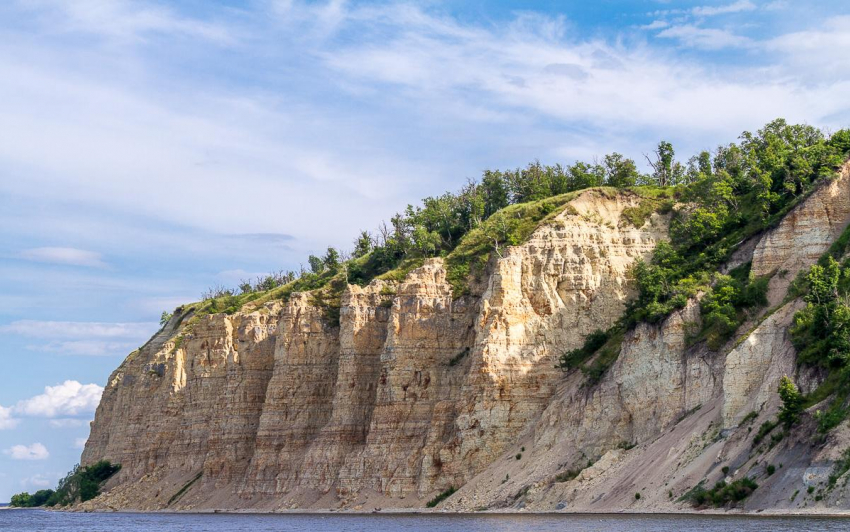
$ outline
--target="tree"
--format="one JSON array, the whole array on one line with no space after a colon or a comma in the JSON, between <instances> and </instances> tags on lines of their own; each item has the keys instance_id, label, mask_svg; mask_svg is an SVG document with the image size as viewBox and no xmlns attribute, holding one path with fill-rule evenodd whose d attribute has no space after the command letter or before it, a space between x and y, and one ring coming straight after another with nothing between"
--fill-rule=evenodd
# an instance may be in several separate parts
<instances>
[{"instance_id":1,"label":"tree","mask_svg":"<svg viewBox=\"0 0 850 532\"><path fill-rule=\"evenodd\" d=\"M322 258L312 255L308 256L308 261L310 268L311 272L315 274L319 274L323 272L325 268L325 264Z\"/></svg>"},{"instance_id":2,"label":"tree","mask_svg":"<svg viewBox=\"0 0 850 532\"><path fill-rule=\"evenodd\" d=\"M326 253L322 259L324 266L328 269L335 272L338 268L340 261L340 256L337 250L332 247L328 247Z\"/></svg>"},{"instance_id":3,"label":"tree","mask_svg":"<svg viewBox=\"0 0 850 532\"><path fill-rule=\"evenodd\" d=\"M831 136L828 142L838 153L845 156L850 154L850 130L846 129L842 129Z\"/></svg>"},{"instance_id":4,"label":"tree","mask_svg":"<svg viewBox=\"0 0 850 532\"><path fill-rule=\"evenodd\" d=\"M567 168L570 190L579 190L590 187L601 186L604 182L604 169L598 165L592 165L582 162L577 162Z\"/></svg>"},{"instance_id":5,"label":"tree","mask_svg":"<svg viewBox=\"0 0 850 532\"><path fill-rule=\"evenodd\" d=\"M501 172L487 170L484 173L480 187L484 200L484 219L488 218L497 211L509 205L509 191L508 184Z\"/></svg>"},{"instance_id":6,"label":"tree","mask_svg":"<svg viewBox=\"0 0 850 532\"><path fill-rule=\"evenodd\" d=\"M807 302L819 305L826 305L834 301L838 298L838 288L842 273L840 266L836 260L829 255L824 266L819 264L813 265L807 277L809 288L809 293L805 298Z\"/></svg>"},{"instance_id":7,"label":"tree","mask_svg":"<svg viewBox=\"0 0 850 532\"><path fill-rule=\"evenodd\" d=\"M425 257L430 257L435 255L440 245L441 241L440 234L435 231L429 231L424 227L420 225L413 230L412 239L414 249L421 255Z\"/></svg>"},{"instance_id":8,"label":"tree","mask_svg":"<svg viewBox=\"0 0 850 532\"><path fill-rule=\"evenodd\" d=\"M44 489L36 492L31 496L30 505L33 507L37 507L44 506L47 502L54 494L54 490L50 489Z\"/></svg>"},{"instance_id":9,"label":"tree","mask_svg":"<svg viewBox=\"0 0 850 532\"><path fill-rule=\"evenodd\" d=\"M648 162L653 169L652 179L656 185L664 187L674 185L680 183L684 174L684 169L681 164L674 160L675 152L671 143L662 140L658 145L655 151L655 160L651 160L649 156L645 156Z\"/></svg>"},{"instance_id":10,"label":"tree","mask_svg":"<svg viewBox=\"0 0 850 532\"><path fill-rule=\"evenodd\" d=\"M352 254L354 258L358 258L364 256L369 253L372 249L372 237L368 231L362 231L361 233L355 241L355 246Z\"/></svg>"},{"instance_id":11,"label":"tree","mask_svg":"<svg viewBox=\"0 0 850 532\"><path fill-rule=\"evenodd\" d=\"M23 508L31 506L31 495L27 492L22 492L12 496L10 502L10 506Z\"/></svg>"},{"instance_id":12,"label":"tree","mask_svg":"<svg viewBox=\"0 0 850 532\"><path fill-rule=\"evenodd\" d=\"M633 160L626 158L617 152L604 156L603 166L605 170L607 185L619 188L634 186L639 178L639 173Z\"/></svg>"},{"instance_id":13,"label":"tree","mask_svg":"<svg viewBox=\"0 0 850 532\"><path fill-rule=\"evenodd\" d=\"M486 207L482 187L476 184L474 180L468 180L458 196L455 216L458 219L457 224L461 231L461 235L478 226L486 217L485 209Z\"/></svg>"},{"instance_id":14,"label":"tree","mask_svg":"<svg viewBox=\"0 0 850 532\"><path fill-rule=\"evenodd\" d=\"M797 421L802 410L803 400L802 396L797 388L787 375L781 378L778 389L779 396L783 404L778 417L788 428Z\"/></svg>"},{"instance_id":15,"label":"tree","mask_svg":"<svg viewBox=\"0 0 850 532\"><path fill-rule=\"evenodd\" d=\"M172 317L172 314L167 312L168 311L163 311L160 318L160 324L161 326L165 326Z\"/></svg>"}]
</instances>

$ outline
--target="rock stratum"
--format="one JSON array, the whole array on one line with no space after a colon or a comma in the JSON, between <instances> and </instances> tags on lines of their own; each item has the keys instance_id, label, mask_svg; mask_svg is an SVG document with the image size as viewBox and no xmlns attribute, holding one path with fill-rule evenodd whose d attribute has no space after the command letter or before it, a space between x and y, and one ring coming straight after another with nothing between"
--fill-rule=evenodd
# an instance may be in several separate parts
<instances>
[{"instance_id":1,"label":"rock stratum","mask_svg":"<svg viewBox=\"0 0 850 532\"><path fill-rule=\"evenodd\" d=\"M688 341L688 330L701 319L696 299L658 325L641 324L625 333L619 357L596 383L581 371L556 369L559 355L581 346L586 334L615 324L634 295L630 267L668 237L669 215L653 214L638 228L622 216L642 200L634 192L591 189L577 195L562 212L537 228L528 240L491 257L486 275L468 294L455 299L442 259L430 259L399 282L375 280L365 287L350 285L343 291L339 326L329 322L307 293L244 308L236 313L194 316L192 311L177 313L145 346L130 355L110 377L81 460L83 465L106 459L123 465L101 496L80 506L85 509L251 510L417 508L450 487L458 490L437 507L455 511L510 509L581 511L673 511L691 506L678 499L701 481L713 482L747 469L760 486L742 505L745 510L848 507L843 487L815 499L806 488L823 484L837 458L850 443L850 431L843 424L815 447L798 431L765 451L753 452L756 429L778 411L777 381L791 375L804 391L813 389L824 376L798 367L787 329L801 300L786 297L790 280L817 260L850 222L850 179L846 166L840 177L822 185L773 228L742 244L728 267L751 261L754 274L771 276L768 305L718 351Z\"/></svg>"}]
</instances>

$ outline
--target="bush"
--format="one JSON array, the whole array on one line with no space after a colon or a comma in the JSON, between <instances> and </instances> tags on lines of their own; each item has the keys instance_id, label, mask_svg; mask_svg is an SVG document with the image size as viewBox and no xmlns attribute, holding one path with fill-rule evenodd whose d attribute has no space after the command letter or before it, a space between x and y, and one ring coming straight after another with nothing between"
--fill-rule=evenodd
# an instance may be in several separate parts
<instances>
[{"instance_id":1,"label":"bush","mask_svg":"<svg viewBox=\"0 0 850 532\"><path fill-rule=\"evenodd\" d=\"M772 421L766 421L760 426L756 435L753 440L753 446L758 445L763 439L767 435L777 427L779 423Z\"/></svg>"},{"instance_id":2,"label":"bush","mask_svg":"<svg viewBox=\"0 0 850 532\"><path fill-rule=\"evenodd\" d=\"M451 496L451 495L457 491L453 486L447 489L439 494L429 501L426 505L429 508L433 508L440 504L444 500Z\"/></svg>"},{"instance_id":3,"label":"bush","mask_svg":"<svg viewBox=\"0 0 850 532\"><path fill-rule=\"evenodd\" d=\"M829 477L828 482L829 486L832 487L836 484L837 480L847 472L850 468L850 447L844 451L839 459L834 465L833 470Z\"/></svg>"},{"instance_id":4,"label":"bush","mask_svg":"<svg viewBox=\"0 0 850 532\"><path fill-rule=\"evenodd\" d=\"M10 506L23 508L27 507L31 507L32 496L27 492L22 492L12 496L10 502Z\"/></svg>"},{"instance_id":5,"label":"bush","mask_svg":"<svg viewBox=\"0 0 850 532\"><path fill-rule=\"evenodd\" d=\"M714 285L708 289L700 303L703 325L698 337L706 340L708 347L713 350L717 350L728 340L732 337L738 328L749 316L749 310L761 307L767 304L766 294L769 280L765 277L751 278L749 273L750 262L735 269L728 275L715 275Z\"/></svg>"},{"instance_id":6,"label":"bush","mask_svg":"<svg viewBox=\"0 0 850 532\"><path fill-rule=\"evenodd\" d=\"M782 420L789 426L795 422L804 408L832 398L826 411L818 411L815 415L818 425L818 433L824 435L845 420L850 412L846 404L850 389L850 303L847 296L850 291L850 269L847 260L840 264L834 258L843 256L850 242L850 228L846 228L840 237L802 279L796 292L803 295L807 305L795 314L793 324L790 330L792 341L797 349L799 363L820 367L827 371L827 376L818 388L803 398L793 385L783 382L780 388L780 394L783 398Z\"/></svg>"},{"instance_id":7,"label":"bush","mask_svg":"<svg viewBox=\"0 0 850 532\"><path fill-rule=\"evenodd\" d=\"M84 502L94 498L99 495L101 485L121 469L120 464L113 464L106 460L102 460L94 464L84 467L76 466L60 481L56 490L48 499L45 504L49 506L59 505L63 506L77 502Z\"/></svg>"},{"instance_id":8,"label":"bush","mask_svg":"<svg viewBox=\"0 0 850 532\"><path fill-rule=\"evenodd\" d=\"M803 399L797 388L794 384L787 376L783 376L780 381L778 391L783 404L780 412L778 415L779 421L783 422L787 428L792 426L799 418L803 404Z\"/></svg>"},{"instance_id":9,"label":"bush","mask_svg":"<svg viewBox=\"0 0 850 532\"><path fill-rule=\"evenodd\" d=\"M558 367L563 370L574 369L593 356L607 341L609 337L605 331L597 329L585 337L583 347L569 351L560 356Z\"/></svg>"},{"instance_id":10,"label":"bush","mask_svg":"<svg viewBox=\"0 0 850 532\"><path fill-rule=\"evenodd\" d=\"M55 492L51 489L44 489L38 491L31 495L27 492L23 492L12 496L10 503L10 506L17 507L40 507L45 505Z\"/></svg>"},{"instance_id":11,"label":"bush","mask_svg":"<svg viewBox=\"0 0 850 532\"><path fill-rule=\"evenodd\" d=\"M683 497L697 507L707 506L720 507L728 505L734 506L748 497L758 486L752 479L745 477L727 484L725 481L719 481L709 490L704 489L701 483Z\"/></svg>"}]
</instances>

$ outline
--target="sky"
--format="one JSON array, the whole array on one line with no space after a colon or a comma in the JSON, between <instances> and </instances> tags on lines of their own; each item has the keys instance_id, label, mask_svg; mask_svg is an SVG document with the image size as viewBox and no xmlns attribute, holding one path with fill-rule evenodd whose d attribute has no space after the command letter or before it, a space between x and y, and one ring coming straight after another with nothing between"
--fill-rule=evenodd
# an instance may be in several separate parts
<instances>
[{"instance_id":1,"label":"sky","mask_svg":"<svg viewBox=\"0 0 850 532\"><path fill-rule=\"evenodd\" d=\"M680 158L727 143L777 117L834 131L850 124L850 8L845 1L728 0L724 1L597 0L593 2L446 0L391 2L252 0L6 0L0 3L0 396L0 502L17 492L52 487L78 460L103 386L123 358L156 331L161 312L197 299L211 285L231 286L270 271L295 268L330 245L350 250L355 236L422 198L458 188L487 169L520 167L532 161L566 164L618 151L640 162L661 138L672 142Z\"/></svg>"}]
</instances>

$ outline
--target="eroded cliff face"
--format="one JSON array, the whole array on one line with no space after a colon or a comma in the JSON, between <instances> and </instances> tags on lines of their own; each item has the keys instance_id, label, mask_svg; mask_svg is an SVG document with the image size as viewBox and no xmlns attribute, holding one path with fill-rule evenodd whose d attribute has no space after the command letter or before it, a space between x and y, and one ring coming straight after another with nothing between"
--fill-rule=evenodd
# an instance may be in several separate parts
<instances>
[{"instance_id":1,"label":"eroded cliff face","mask_svg":"<svg viewBox=\"0 0 850 532\"><path fill-rule=\"evenodd\" d=\"M365 287L349 286L343 296L339 328L329 325L307 294L295 294L289 301L231 315L174 318L160 336L132 356L112 375L83 457L84 464L104 457L124 465L112 494L140 507L202 507L212 503L275 508L343 505L355 507L370 498L389 498L399 505L419 506L437 491L465 484L515 441L517 433L544 410L562 377L554 362L564 350L578 347L589 332L610 326L620 316L631 293L627 272L635 260L646 256L666 234L668 219L656 214L639 229L622 220L623 209L637 207L642 198L629 192L588 191L572 201L569 208L536 231L525 244L505 249L491 264L492 273L482 292L455 300L441 259L429 260L400 283L376 281ZM172 494L200 473L196 486L169 504Z\"/></svg>"},{"instance_id":2,"label":"eroded cliff face","mask_svg":"<svg viewBox=\"0 0 850 532\"><path fill-rule=\"evenodd\" d=\"M579 347L588 333L614 325L632 294L629 269L666 237L669 218L655 213L639 228L631 226L622 213L643 201L635 193L591 190L578 195L560 214L537 229L524 244L507 248L490 260L487 280L472 294L454 300L442 259L431 259L400 282L374 281L366 287L348 286L343 295L339 326L329 324L307 293L226 316L177 316L140 351L132 354L110 378L83 455L83 464L106 458L124 465L121 472L89 507L199 509L237 509L417 507L448 487L462 488L442 505L455 510L524 507L543 510L673 509L680 494L726 466L753 467L751 425L739 426L750 411L760 424L777 410L776 385L782 374L793 374L806 390L817 384L817 375L799 374L786 328L801 303L785 299L788 280L814 262L850 222L850 178L845 170L841 178L821 188L733 260L753 263L753 272L771 277L770 306L717 353L689 341L688 333L700 321L697 299L658 325L643 324L625 333L620 356L596 384L579 370L564 373L554 365L562 352ZM836 451L803 452L790 441L768 452L784 456L789 470L771 490L782 494L815 463L829 463Z\"/></svg>"}]
</instances>

